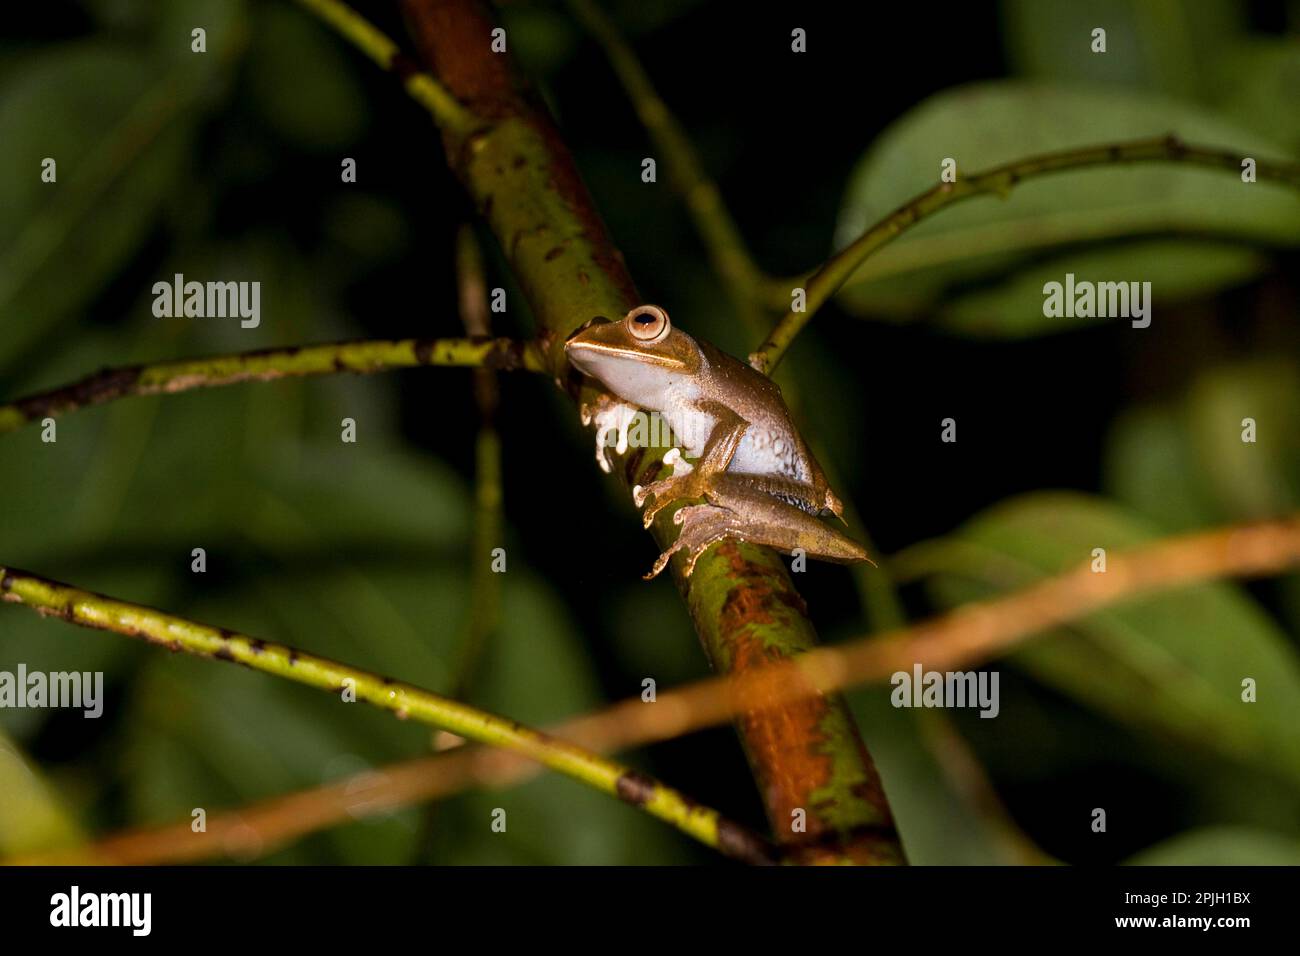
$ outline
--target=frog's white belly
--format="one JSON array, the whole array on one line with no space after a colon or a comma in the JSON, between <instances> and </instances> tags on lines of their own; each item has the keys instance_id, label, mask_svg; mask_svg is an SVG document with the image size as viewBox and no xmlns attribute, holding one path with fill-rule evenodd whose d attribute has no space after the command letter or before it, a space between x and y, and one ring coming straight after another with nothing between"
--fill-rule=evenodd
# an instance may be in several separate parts
<instances>
[{"instance_id":1,"label":"frog's white belly","mask_svg":"<svg viewBox=\"0 0 1300 956\"><path fill-rule=\"evenodd\" d=\"M727 470L731 473L782 477L806 483L812 480L806 461L800 456L798 444L792 435L784 430L767 429L751 424L742 436ZM700 458L708 440L717 424L717 418L693 408L681 411L665 411L661 413L688 458Z\"/></svg>"},{"instance_id":2,"label":"frog's white belly","mask_svg":"<svg viewBox=\"0 0 1300 956\"><path fill-rule=\"evenodd\" d=\"M806 483L812 480L806 463L799 454L798 444L788 432L764 429L752 424L743 435L727 471L741 474L776 475Z\"/></svg>"}]
</instances>

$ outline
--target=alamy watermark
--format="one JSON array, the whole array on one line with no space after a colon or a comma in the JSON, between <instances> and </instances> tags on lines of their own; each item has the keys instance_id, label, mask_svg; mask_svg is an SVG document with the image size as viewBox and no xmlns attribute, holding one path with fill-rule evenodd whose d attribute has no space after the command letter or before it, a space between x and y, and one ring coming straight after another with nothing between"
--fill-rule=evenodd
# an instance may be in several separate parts
<instances>
[{"instance_id":1,"label":"alamy watermark","mask_svg":"<svg viewBox=\"0 0 1300 956\"><path fill-rule=\"evenodd\" d=\"M1133 328L1147 328L1151 322L1151 282L1094 282L1086 280L1076 281L1074 273L1066 273L1065 282L1048 281L1043 287L1043 315L1050 318L1131 318Z\"/></svg>"},{"instance_id":2,"label":"alamy watermark","mask_svg":"<svg viewBox=\"0 0 1300 956\"><path fill-rule=\"evenodd\" d=\"M0 708L63 708L82 709L85 717L91 719L101 717L103 710L103 672L54 672L28 671L25 664L19 663L15 672L0 669Z\"/></svg>"},{"instance_id":3,"label":"alamy watermark","mask_svg":"<svg viewBox=\"0 0 1300 956\"><path fill-rule=\"evenodd\" d=\"M893 706L901 708L980 708L980 718L995 718L1000 711L999 692L999 674L995 671L944 672L924 671L921 664L916 663L912 672L900 671L893 673L890 683L894 686L890 699Z\"/></svg>"},{"instance_id":4,"label":"alamy watermark","mask_svg":"<svg viewBox=\"0 0 1300 956\"><path fill-rule=\"evenodd\" d=\"M257 328L260 323L260 281L186 281L183 274L176 273L172 282L160 281L153 285L154 302L152 309L154 316L161 318L187 317L210 318L238 317L242 328Z\"/></svg>"},{"instance_id":5,"label":"alamy watermark","mask_svg":"<svg viewBox=\"0 0 1300 956\"><path fill-rule=\"evenodd\" d=\"M148 892L81 892L79 885L72 885L68 893L57 893L51 896L50 925L54 927L116 927L129 928L134 936L149 936L151 931L152 894Z\"/></svg>"}]
</instances>

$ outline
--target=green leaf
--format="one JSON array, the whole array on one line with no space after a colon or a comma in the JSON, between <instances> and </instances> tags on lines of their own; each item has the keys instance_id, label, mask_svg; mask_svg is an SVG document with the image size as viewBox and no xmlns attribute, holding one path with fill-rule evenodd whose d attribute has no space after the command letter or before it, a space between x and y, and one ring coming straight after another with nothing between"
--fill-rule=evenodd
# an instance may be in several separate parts
<instances>
[{"instance_id":1,"label":"green leaf","mask_svg":"<svg viewBox=\"0 0 1300 956\"><path fill-rule=\"evenodd\" d=\"M158 67L132 49L90 42L55 48L8 75L0 97L0 195L0 314L7 316L6 334L0 344L0 364L38 339L55 322L91 299L137 250L182 174L196 118L192 109L198 75ZM42 160L56 160L57 182L41 182Z\"/></svg>"},{"instance_id":2,"label":"green leaf","mask_svg":"<svg viewBox=\"0 0 1300 956\"><path fill-rule=\"evenodd\" d=\"M943 324L952 331L979 336L1025 337L1100 322L1131 323L1129 318L1044 317L1044 286L1050 282L1063 283L1066 273L1074 274L1076 286L1081 282L1139 281L1151 283L1149 300L1143 291L1144 320L1161 321L1159 311L1171 298L1186 299L1244 283L1265 269L1268 257L1246 247L1220 242L1188 240L1120 242L1103 247L1087 248L1023 266L1007 276L957 294L940 307Z\"/></svg>"},{"instance_id":3,"label":"green leaf","mask_svg":"<svg viewBox=\"0 0 1300 956\"><path fill-rule=\"evenodd\" d=\"M1188 397L1189 432L1199 468L1227 516L1239 519L1272 516L1300 506L1300 365L1285 359L1264 359L1219 367L1199 376ZM1247 418L1255 423L1255 441L1242 441Z\"/></svg>"},{"instance_id":4,"label":"green leaf","mask_svg":"<svg viewBox=\"0 0 1300 956\"><path fill-rule=\"evenodd\" d=\"M1198 829L1181 834L1142 851L1126 862L1130 865L1151 866L1300 866L1300 842L1293 837L1256 828L1223 826Z\"/></svg>"},{"instance_id":5,"label":"green leaf","mask_svg":"<svg viewBox=\"0 0 1300 956\"><path fill-rule=\"evenodd\" d=\"M848 694L850 706L881 776L907 857L912 865L986 866L1045 862L1045 857L1018 832L999 826L976 810L968 799L960 793L929 743L934 740L933 713L895 707L890 702L890 688L860 688Z\"/></svg>"},{"instance_id":6,"label":"green leaf","mask_svg":"<svg viewBox=\"0 0 1300 956\"><path fill-rule=\"evenodd\" d=\"M1223 517L1206 482L1190 438L1181 406L1136 406L1123 412L1110 431L1103 466L1105 489L1121 504L1170 531L1186 531L1215 523Z\"/></svg>"},{"instance_id":7,"label":"green leaf","mask_svg":"<svg viewBox=\"0 0 1300 956\"><path fill-rule=\"evenodd\" d=\"M1180 403L1132 408L1121 416L1112 430L1104 464L1105 486L1120 501L1169 530L1184 530L1217 522L1254 519L1288 512L1300 507L1300 412L1296 398L1300 393L1300 365L1279 357L1222 364L1199 373ZM1300 573L1291 572L1277 581L1287 619L1300 626ZM1243 442L1244 419L1255 421L1255 442Z\"/></svg>"},{"instance_id":8,"label":"green leaf","mask_svg":"<svg viewBox=\"0 0 1300 956\"><path fill-rule=\"evenodd\" d=\"M692 848L678 833L618 800L552 773L525 785L504 791L465 794L435 816L435 862L460 864L521 863L561 865L661 864L687 861ZM500 630L490 644L472 694L475 704L538 725L589 711L602 703L599 685L570 618L541 582L512 565L505 577ZM506 812L506 833L491 831L492 812L499 808Z\"/></svg>"},{"instance_id":9,"label":"green leaf","mask_svg":"<svg viewBox=\"0 0 1300 956\"><path fill-rule=\"evenodd\" d=\"M1225 46L1223 54L1215 61L1213 97L1221 112L1279 142L1293 155L1300 151L1300 110L1294 109L1300 85L1300 46L1293 38L1251 37Z\"/></svg>"},{"instance_id":10,"label":"green leaf","mask_svg":"<svg viewBox=\"0 0 1300 956\"><path fill-rule=\"evenodd\" d=\"M1236 0L1164 0L1158 3L1134 3L1129 0L1093 0L1085 5L1067 0L1003 0L1006 44L1012 69L1017 74L1077 85L1116 85L1192 98L1204 98L1213 90L1214 72L1205 67L1219 59L1228 41L1244 33L1245 10ZM1092 32L1099 27L1106 30L1106 53L1092 52Z\"/></svg>"},{"instance_id":11,"label":"green leaf","mask_svg":"<svg viewBox=\"0 0 1300 956\"><path fill-rule=\"evenodd\" d=\"M247 78L251 99L275 134L310 150L334 150L355 141L363 131L367 114L366 101L355 75L357 59L321 24L301 10L278 4L259 4L252 28L253 40L249 55ZM337 183L337 162L333 174Z\"/></svg>"},{"instance_id":12,"label":"green leaf","mask_svg":"<svg viewBox=\"0 0 1300 956\"><path fill-rule=\"evenodd\" d=\"M1300 782L1300 667L1293 649L1275 623L1234 584L1212 583L1137 598L1092 614L1024 645L1009 658L1039 679L1124 724ZM951 606L1021 587L1092 560L1094 547L1113 555L1155 538L1152 528L1106 501L1072 493L1036 493L1012 499L974 518L950 537L923 547L914 566L935 576L931 587L940 604ZM1242 679L1251 677L1258 683L1258 702L1242 702ZM1016 719L1004 703L1005 720Z\"/></svg>"},{"instance_id":13,"label":"green leaf","mask_svg":"<svg viewBox=\"0 0 1300 956\"><path fill-rule=\"evenodd\" d=\"M81 840L80 830L73 817L53 794L50 787L28 759L6 735L0 732L0 856L30 852L74 845Z\"/></svg>"},{"instance_id":14,"label":"green leaf","mask_svg":"<svg viewBox=\"0 0 1300 956\"><path fill-rule=\"evenodd\" d=\"M1265 260L1244 250L1225 257L1225 240L1272 246L1300 243L1300 195L1271 183L1244 184L1229 172L1165 163L1097 167L1024 180L1006 198L978 197L934 215L867 260L839 294L843 306L856 314L907 320L929 311L964 331L1003 335L1040 333L1068 327L1073 321L1042 316L1042 276L1060 280L1076 265L1111 281L1152 281L1156 306L1244 280L1262 268ZM1173 133L1190 142L1235 149L1257 158L1285 156L1284 150L1209 113L1172 100L1124 91L1086 91L1012 81L983 83L939 93L896 122L875 142L852 175L837 227L837 246L846 245L890 211L938 182L941 159L955 158L959 176L1046 152ZM1196 237L1110 246L1081 258L1079 245L1161 237L1170 233ZM1037 271L1023 281L989 286L1023 268L1034 257Z\"/></svg>"},{"instance_id":15,"label":"green leaf","mask_svg":"<svg viewBox=\"0 0 1300 956\"><path fill-rule=\"evenodd\" d=\"M163 825L189 819L194 808L203 808L209 815L297 789L314 786L417 752L425 735L419 727L399 724L389 715L262 674L187 658L153 657L135 680L122 780L133 822ZM414 814L409 811L377 819L369 829L373 844L368 855L344 857L330 835L314 846L300 845L279 856L282 862L400 862L414 831Z\"/></svg>"},{"instance_id":16,"label":"green leaf","mask_svg":"<svg viewBox=\"0 0 1300 956\"><path fill-rule=\"evenodd\" d=\"M1172 532L1224 521L1245 520L1276 515L1300 508L1300 412L1296 398L1300 393L1300 365L1285 359L1273 358L1223 364L1198 373L1185 398L1176 404L1132 408L1121 416L1112 430L1104 464L1105 486L1118 500ZM1277 579L1285 618L1300 627L1300 573L1293 572ZM1255 442L1242 441L1244 419L1255 420Z\"/></svg>"}]
</instances>

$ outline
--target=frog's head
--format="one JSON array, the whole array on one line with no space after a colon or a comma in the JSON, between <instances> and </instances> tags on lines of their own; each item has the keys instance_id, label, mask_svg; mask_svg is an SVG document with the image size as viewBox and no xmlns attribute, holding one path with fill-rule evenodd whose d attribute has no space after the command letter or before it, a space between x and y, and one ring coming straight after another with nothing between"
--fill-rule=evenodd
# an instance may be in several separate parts
<instances>
[{"instance_id":1,"label":"frog's head","mask_svg":"<svg viewBox=\"0 0 1300 956\"><path fill-rule=\"evenodd\" d=\"M662 402L665 390L680 384L692 382L699 373L703 359L699 346L689 335L673 327L665 310L655 305L642 305L630 310L622 321L594 320L574 333L565 344L567 358L580 371L598 380L619 397L645 408L658 408Z\"/></svg>"}]
</instances>

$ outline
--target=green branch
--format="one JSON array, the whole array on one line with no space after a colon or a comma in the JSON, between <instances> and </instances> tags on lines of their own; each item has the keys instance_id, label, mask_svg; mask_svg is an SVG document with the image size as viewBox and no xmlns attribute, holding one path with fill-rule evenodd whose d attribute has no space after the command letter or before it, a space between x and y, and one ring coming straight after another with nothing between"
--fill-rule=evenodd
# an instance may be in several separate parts
<instances>
[{"instance_id":1,"label":"green branch","mask_svg":"<svg viewBox=\"0 0 1300 956\"><path fill-rule=\"evenodd\" d=\"M1242 153L1185 144L1174 136L1066 150L1020 160L949 183L941 183L895 210L826 262L806 281L806 311L786 313L761 345L749 358L752 367L769 374L804 326L871 255L917 223L958 202L980 195L996 195L1005 199L1020 181L1042 175L1100 165L1142 162L1180 162L1241 173ZM1257 162L1256 177L1300 188L1300 164Z\"/></svg>"},{"instance_id":2,"label":"green branch","mask_svg":"<svg viewBox=\"0 0 1300 956\"><path fill-rule=\"evenodd\" d=\"M618 317L643 301L551 117L527 96L508 54L494 54L480 41L495 25L487 6L477 0L401 0L418 52L443 83L494 124L470 137L445 136L449 162L495 236L527 298L545 346L549 370L559 383L578 386L562 349L567 336L594 316ZM776 839L795 860L896 864L903 858L880 780L841 697L829 694L796 702L779 701L750 709L736 722ZM740 675L769 662L794 659L816 643L816 633L781 558L770 550L728 540L704 552L690 580L674 574L707 655L718 672ZM614 472L626 490L660 475L665 449L635 448L615 458ZM651 529L662 549L679 530L666 510ZM803 810L804 830L792 828L792 810ZM587 382L585 397L596 394Z\"/></svg>"},{"instance_id":3,"label":"green branch","mask_svg":"<svg viewBox=\"0 0 1300 956\"><path fill-rule=\"evenodd\" d=\"M468 132L479 124L478 119L429 74L422 72L404 55L390 38L341 0L296 0L304 7L325 22L381 68L398 76L406 92L427 110L440 128Z\"/></svg>"},{"instance_id":4,"label":"green branch","mask_svg":"<svg viewBox=\"0 0 1300 956\"><path fill-rule=\"evenodd\" d=\"M459 339L409 339L350 342L265 350L221 356L106 369L74 383L0 405L0 434L15 430L30 422L131 396L172 393L237 383L350 372L366 374L401 368L428 366L466 366L504 370L523 369L540 372L544 367L538 351L529 344L510 339L465 338Z\"/></svg>"},{"instance_id":5,"label":"green branch","mask_svg":"<svg viewBox=\"0 0 1300 956\"><path fill-rule=\"evenodd\" d=\"M53 616L85 627L117 633L191 655L238 664L333 693L352 693L355 699L478 742L512 751L640 808L720 852L750 863L772 862L770 853L763 839L652 778L565 741L507 719L442 696L344 664L225 629L200 624L153 609L103 596L12 568L0 567L0 600L23 605L44 616Z\"/></svg>"},{"instance_id":6,"label":"green branch","mask_svg":"<svg viewBox=\"0 0 1300 956\"><path fill-rule=\"evenodd\" d=\"M761 321L759 300L771 282L756 265L716 185L708 176L688 137L656 90L634 51L621 35L613 21L594 0L568 0L569 8L601 47L656 148L667 162L671 180L683 197L696 229L741 318L757 330Z\"/></svg>"}]
</instances>

